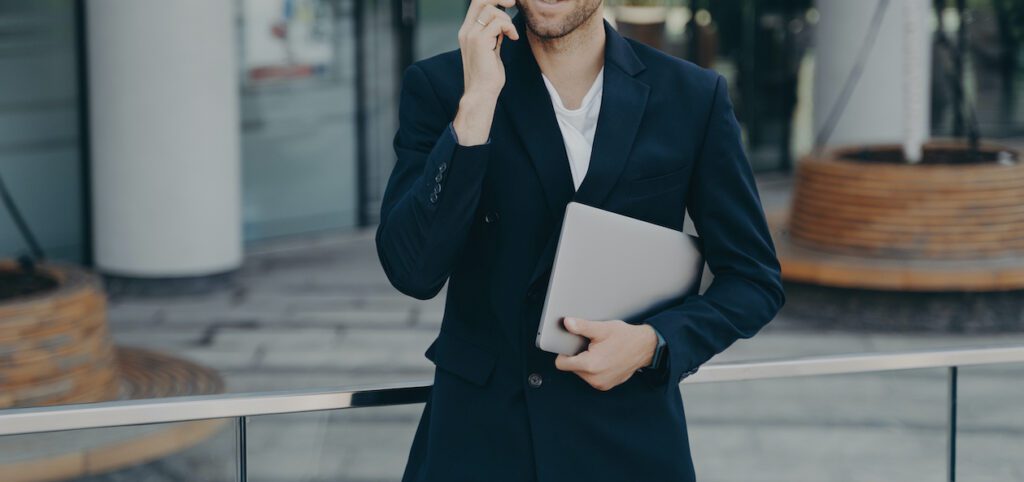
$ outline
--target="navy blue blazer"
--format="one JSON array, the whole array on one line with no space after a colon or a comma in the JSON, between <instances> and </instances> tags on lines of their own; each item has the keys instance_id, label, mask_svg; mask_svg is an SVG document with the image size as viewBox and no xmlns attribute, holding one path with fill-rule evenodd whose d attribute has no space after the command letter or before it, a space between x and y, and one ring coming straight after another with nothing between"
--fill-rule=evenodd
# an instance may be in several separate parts
<instances>
[{"instance_id":1,"label":"navy blue blazer","mask_svg":"<svg viewBox=\"0 0 1024 482\"><path fill-rule=\"evenodd\" d=\"M393 141L398 160L386 188L376 240L381 263L391 283L401 292L420 299L432 298L448 283L442 330L425 354L436 366L433 388L414 438L404 477L406 481L689 481L695 479L678 381L738 339L752 337L784 304L780 270L724 79L718 74L620 36L607 22L603 96L589 170L578 191L574 190L569 163L550 99L527 41L521 13L514 20L523 38L501 46L507 81L499 97L488 145L459 146L449 128L464 88L460 51L452 51L417 62L405 70L399 109L399 129ZM556 370L553 355L537 349L534 342L564 210L570 199L681 231L688 207L715 279L704 294L689 296L677 305L639 321L653 325L667 340L667 365L663 370L644 372L608 391L597 391L573 373Z\"/></svg>"}]
</instances>

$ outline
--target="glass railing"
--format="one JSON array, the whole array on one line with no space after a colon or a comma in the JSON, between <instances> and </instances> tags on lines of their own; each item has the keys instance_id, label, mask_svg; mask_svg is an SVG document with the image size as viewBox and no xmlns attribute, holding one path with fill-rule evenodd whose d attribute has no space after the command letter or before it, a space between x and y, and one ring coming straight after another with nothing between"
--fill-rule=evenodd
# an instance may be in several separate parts
<instances>
[{"instance_id":1,"label":"glass railing","mask_svg":"<svg viewBox=\"0 0 1024 482\"><path fill-rule=\"evenodd\" d=\"M939 480L1021 480L1024 473L1024 411L1019 409L1024 401L1024 346L825 356L755 362L707 364L681 384L693 456L701 481ZM0 413L0 480L159 481L242 481L399 480L420 414L431 387L427 381L382 386L189 397L6 410Z\"/></svg>"},{"instance_id":2,"label":"glass railing","mask_svg":"<svg viewBox=\"0 0 1024 482\"><path fill-rule=\"evenodd\" d=\"M0 437L0 481L8 482L47 481L107 482L124 481L169 481L228 482L237 480L235 418L168 423L105 427L55 432L35 433Z\"/></svg>"}]
</instances>

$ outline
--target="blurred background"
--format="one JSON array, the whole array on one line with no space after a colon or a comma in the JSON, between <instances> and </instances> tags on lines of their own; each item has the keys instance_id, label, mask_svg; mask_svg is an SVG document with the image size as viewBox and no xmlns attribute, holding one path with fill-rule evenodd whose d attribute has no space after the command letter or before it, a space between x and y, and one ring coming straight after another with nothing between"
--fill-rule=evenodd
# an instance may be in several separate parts
<instances>
[{"instance_id":1,"label":"blurred background","mask_svg":"<svg viewBox=\"0 0 1024 482\"><path fill-rule=\"evenodd\" d=\"M0 0L0 416L5 409L145 398L363 385L431 378L433 367L422 355L439 330L444 296L423 303L403 296L390 286L378 264L372 238L381 196L395 158L392 146L401 73L412 62L455 48L466 0ZM787 306L756 338L739 342L710 363L842 354L1024 344L1024 101L1024 2L1017 0L622 0L605 3L606 17L625 35L725 75L787 280ZM682 386L694 458L701 481L941 480L947 474L948 373L937 369ZM0 437L0 480L163 481L235 480L235 440L229 422L211 421ZM398 480L422 405L250 418L250 478L269 481ZM956 474L963 480L1024 481L1024 366L1008 364L961 369Z\"/></svg>"}]
</instances>

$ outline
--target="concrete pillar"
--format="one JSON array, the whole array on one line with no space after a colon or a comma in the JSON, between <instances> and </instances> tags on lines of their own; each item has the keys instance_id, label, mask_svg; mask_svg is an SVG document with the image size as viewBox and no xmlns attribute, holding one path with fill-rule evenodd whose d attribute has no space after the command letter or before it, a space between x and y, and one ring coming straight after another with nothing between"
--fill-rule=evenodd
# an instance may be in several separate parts
<instances>
[{"instance_id":1,"label":"concrete pillar","mask_svg":"<svg viewBox=\"0 0 1024 482\"><path fill-rule=\"evenodd\" d=\"M828 145L894 143L903 144L904 139L923 140L929 136L929 114L931 55L930 32L927 26L932 15L930 0L891 0L884 15L878 35L868 56L863 73L829 141ZM817 0L816 5L821 17L817 27L813 110L815 134L820 132L838 98L853 67L870 26L876 5L880 0L859 1L843 0ZM914 152L912 145L907 151Z\"/></svg>"},{"instance_id":2,"label":"concrete pillar","mask_svg":"<svg viewBox=\"0 0 1024 482\"><path fill-rule=\"evenodd\" d=\"M240 192L239 101L234 1L227 0L88 0L87 16L94 250L97 269L108 274L144 278L186 277L219 274L238 268L242 257Z\"/></svg>"}]
</instances>

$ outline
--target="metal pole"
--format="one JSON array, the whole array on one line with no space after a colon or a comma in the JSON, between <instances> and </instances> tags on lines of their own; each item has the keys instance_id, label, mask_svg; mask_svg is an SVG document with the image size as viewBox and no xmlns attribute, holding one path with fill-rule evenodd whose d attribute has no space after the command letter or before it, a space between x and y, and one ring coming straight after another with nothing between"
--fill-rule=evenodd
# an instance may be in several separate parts
<instances>
[{"instance_id":1,"label":"metal pole","mask_svg":"<svg viewBox=\"0 0 1024 482\"><path fill-rule=\"evenodd\" d=\"M956 446L957 424L957 388L958 366L951 366L949 369L949 418L948 441L948 464L947 469L949 482L954 482L956 477L955 467L956 465Z\"/></svg>"},{"instance_id":2,"label":"metal pole","mask_svg":"<svg viewBox=\"0 0 1024 482\"><path fill-rule=\"evenodd\" d=\"M247 418L246 416L237 417L236 434L236 447L237 451L236 458L237 465L236 472L236 482L247 482L247 436L246 432Z\"/></svg>"},{"instance_id":3,"label":"metal pole","mask_svg":"<svg viewBox=\"0 0 1024 482\"><path fill-rule=\"evenodd\" d=\"M966 94L964 91L964 60L966 49L966 22L964 18L966 7L963 1L957 0L955 6L959 25L956 33L957 37L956 47L953 53L953 68L958 88L954 90L954 124L953 128L955 137L960 137L965 135L965 118L964 107L966 100Z\"/></svg>"},{"instance_id":4,"label":"metal pole","mask_svg":"<svg viewBox=\"0 0 1024 482\"><path fill-rule=\"evenodd\" d=\"M0 436L214 419L233 419L241 417L416 404L427 402L431 391L430 379L364 386L251 393L237 393L37 407L0 409ZM759 362L708 363L682 381L684 385L846 374L1016 363L1024 363L1024 345L985 348L934 350L879 354L860 354L817 356Z\"/></svg>"},{"instance_id":5,"label":"metal pole","mask_svg":"<svg viewBox=\"0 0 1024 482\"><path fill-rule=\"evenodd\" d=\"M74 5L75 21L77 91L78 95L79 149L80 158L81 180L80 212L82 217L82 263L87 266L92 266L93 262L92 220L91 169L91 157L89 99L88 68L87 24L85 0L77 0Z\"/></svg>"},{"instance_id":6,"label":"metal pole","mask_svg":"<svg viewBox=\"0 0 1024 482\"><path fill-rule=\"evenodd\" d=\"M366 6L362 0L354 0L352 14L354 18L355 80L355 92L356 176L356 190L357 226L364 227L370 225L370 217L368 212L369 174L369 139L367 87L367 77L369 69L369 64L367 60L368 36L373 31L366 28L367 16L376 14L374 5Z\"/></svg>"},{"instance_id":7,"label":"metal pole","mask_svg":"<svg viewBox=\"0 0 1024 482\"><path fill-rule=\"evenodd\" d=\"M407 67L413 63L415 59L415 31L417 23L418 11L418 0L394 0L394 16L395 20L396 36L398 44L397 72L401 73Z\"/></svg>"}]
</instances>

